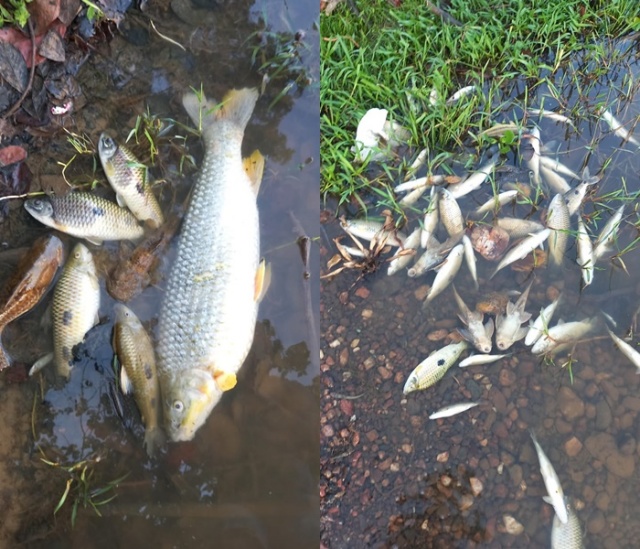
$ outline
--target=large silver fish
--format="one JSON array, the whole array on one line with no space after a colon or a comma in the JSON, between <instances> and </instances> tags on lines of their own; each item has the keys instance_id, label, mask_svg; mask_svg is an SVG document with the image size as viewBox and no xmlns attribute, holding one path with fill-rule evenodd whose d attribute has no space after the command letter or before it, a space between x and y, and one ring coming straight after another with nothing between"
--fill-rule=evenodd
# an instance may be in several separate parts
<instances>
[{"instance_id":1,"label":"large silver fish","mask_svg":"<svg viewBox=\"0 0 640 549\"><path fill-rule=\"evenodd\" d=\"M201 128L206 150L200 174L194 188L178 244L177 256L171 270L159 318L157 356L157 364L161 390L165 430L171 441L190 440L205 421L225 390L229 390L235 385L237 372L243 364L252 344L259 300L265 285L265 266L260 261L259 221L256 198L261 176L244 168L241 147L246 126L251 116L258 97L257 90L246 88L229 92L219 106L190 93L184 96L183 104L193 122Z\"/></svg>"},{"instance_id":2,"label":"large silver fish","mask_svg":"<svg viewBox=\"0 0 640 549\"><path fill-rule=\"evenodd\" d=\"M567 511L568 521L564 525L556 513L554 515L551 533L551 549L584 549L584 544L582 528L579 520L565 496L565 506Z\"/></svg>"}]
</instances>

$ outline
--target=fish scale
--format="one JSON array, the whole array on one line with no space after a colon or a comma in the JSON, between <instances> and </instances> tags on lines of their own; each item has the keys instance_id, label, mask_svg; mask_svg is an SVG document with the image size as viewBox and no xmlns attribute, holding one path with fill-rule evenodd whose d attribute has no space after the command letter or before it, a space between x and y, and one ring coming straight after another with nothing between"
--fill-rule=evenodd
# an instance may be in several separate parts
<instances>
[{"instance_id":1,"label":"fish scale","mask_svg":"<svg viewBox=\"0 0 640 549\"><path fill-rule=\"evenodd\" d=\"M245 129L258 97L257 90L245 89L231 91L219 109L213 105L200 103L195 95L189 94L182 101L195 124L202 122L206 152L179 238L176 258L171 270L159 319L157 357L167 434L171 440L190 440L218 401L224 389L216 384L215 375L219 372L234 375L242 365L252 344L258 305L256 298L256 275L259 263L259 222L255 188L243 166L241 146Z\"/></svg>"}]
</instances>

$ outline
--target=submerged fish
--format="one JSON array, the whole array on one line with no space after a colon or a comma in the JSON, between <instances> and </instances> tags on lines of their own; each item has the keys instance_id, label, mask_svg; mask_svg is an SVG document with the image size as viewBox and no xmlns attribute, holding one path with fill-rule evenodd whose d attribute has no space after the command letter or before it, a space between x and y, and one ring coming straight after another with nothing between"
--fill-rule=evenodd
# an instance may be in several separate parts
<instances>
[{"instance_id":1,"label":"submerged fish","mask_svg":"<svg viewBox=\"0 0 640 549\"><path fill-rule=\"evenodd\" d=\"M540 152L541 148L540 133L539 128L535 127L527 134L523 135L522 140L527 139L530 143L533 151L531 157L526 162L533 175L533 182L536 187L540 187L541 183L540 174L540 159L541 155Z\"/></svg>"},{"instance_id":2,"label":"submerged fish","mask_svg":"<svg viewBox=\"0 0 640 549\"><path fill-rule=\"evenodd\" d=\"M409 277L417 277L436 267L444 261L445 257L451 250L461 239L463 232L458 235L451 237L442 243L439 243L436 238L432 236L429 241L425 252L419 257L411 268L409 268L407 273Z\"/></svg>"},{"instance_id":3,"label":"submerged fish","mask_svg":"<svg viewBox=\"0 0 640 549\"><path fill-rule=\"evenodd\" d=\"M491 355L485 354L472 354L466 358L461 361L458 366L462 368L477 365L482 365L489 364L508 356L508 354Z\"/></svg>"},{"instance_id":4,"label":"submerged fish","mask_svg":"<svg viewBox=\"0 0 640 549\"><path fill-rule=\"evenodd\" d=\"M593 252L594 262L597 262L604 254L608 253L616 238L622 218L625 207L623 203L610 218L602 229L593 246Z\"/></svg>"},{"instance_id":5,"label":"submerged fish","mask_svg":"<svg viewBox=\"0 0 640 549\"><path fill-rule=\"evenodd\" d=\"M493 171L499 160L499 154L496 154L492 159L488 161L475 172L464 180L448 187L448 190L455 199L460 198L479 188L487 179Z\"/></svg>"},{"instance_id":6,"label":"submerged fish","mask_svg":"<svg viewBox=\"0 0 640 549\"><path fill-rule=\"evenodd\" d=\"M528 237L522 240L508 251L498 265L490 277L493 278L498 271L516 261L522 259L532 252L548 238L551 233L551 229L547 228L539 232L532 234Z\"/></svg>"},{"instance_id":7,"label":"submerged fish","mask_svg":"<svg viewBox=\"0 0 640 549\"><path fill-rule=\"evenodd\" d=\"M464 229L464 219L459 205L451 193L446 189L440 189L440 196L438 201L439 213L439 217L447 232L451 236L461 233Z\"/></svg>"},{"instance_id":8,"label":"submerged fish","mask_svg":"<svg viewBox=\"0 0 640 549\"><path fill-rule=\"evenodd\" d=\"M28 199L24 204L25 209L36 219L47 226L98 245L107 240L134 240L142 237L144 232L137 219L126 209L120 207L115 203L89 192L70 192L61 197L47 196Z\"/></svg>"},{"instance_id":9,"label":"submerged fish","mask_svg":"<svg viewBox=\"0 0 640 549\"><path fill-rule=\"evenodd\" d=\"M73 347L82 341L89 330L97 323L100 300L100 290L94 261L90 251L82 244L78 242L72 251L64 267L62 274L55 287L53 298L52 311L55 367L59 375L69 377L71 370L73 358Z\"/></svg>"},{"instance_id":10,"label":"submerged fish","mask_svg":"<svg viewBox=\"0 0 640 549\"><path fill-rule=\"evenodd\" d=\"M556 194L550 204L546 220L546 227L553 230L548 237L549 257L556 266L561 266L567 248L570 226L570 214L565 200L562 194Z\"/></svg>"},{"instance_id":11,"label":"submerged fish","mask_svg":"<svg viewBox=\"0 0 640 549\"><path fill-rule=\"evenodd\" d=\"M578 217L577 251L577 262L582 271L582 279L585 287L591 284L593 280L595 267L593 252L593 245L580 215Z\"/></svg>"},{"instance_id":12,"label":"submerged fish","mask_svg":"<svg viewBox=\"0 0 640 549\"><path fill-rule=\"evenodd\" d=\"M495 219L496 226L506 231L509 235L511 239L517 239L544 230L545 227L540 223L532 220L507 217Z\"/></svg>"},{"instance_id":13,"label":"submerged fish","mask_svg":"<svg viewBox=\"0 0 640 549\"><path fill-rule=\"evenodd\" d=\"M533 354L554 354L568 347L593 330L599 323L598 317L593 317L579 321L575 321L558 324L548 329L534 344L531 350Z\"/></svg>"},{"instance_id":14,"label":"submerged fish","mask_svg":"<svg viewBox=\"0 0 640 549\"><path fill-rule=\"evenodd\" d=\"M156 368L155 356L152 343L141 322L131 310L122 304L116 304L114 308L115 320L113 335L113 346L121 365L120 380L120 386L123 393L127 394L133 391L137 406L140 411L145 428L145 446L149 455L153 455L157 446L163 442L163 436L159 426L160 402L159 386Z\"/></svg>"},{"instance_id":15,"label":"submerged fish","mask_svg":"<svg viewBox=\"0 0 640 549\"><path fill-rule=\"evenodd\" d=\"M508 190L490 198L490 199L480 206L473 212L475 216L480 216L483 214L493 210L497 210L501 207L516 199L519 191L515 190Z\"/></svg>"},{"instance_id":16,"label":"submerged fish","mask_svg":"<svg viewBox=\"0 0 640 549\"><path fill-rule=\"evenodd\" d=\"M598 113L602 119L609 125L614 134L622 139L631 143L640 148L640 143L624 126L620 121L613 116L611 112L605 109L600 109Z\"/></svg>"},{"instance_id":17,"label":"submerged fish","mask_svg":"<svg viewBox=\"0 0 640 549\"><path fill-rule=\"evenodd\" d=\"M450 251L446 259L438 270L436 276L423 304L423 308L426 308L431 301L443 291L453 280L457 274L461 266L464 253L464 248L463 244L458 244Z\"/></svg>"},{"instance_id":18,"label":"submerged fish","mask_svg":"<svg viewBox=\"0 0 640 549\"><path fill-rule=\"evenodd\" d=\"M127 147L118 144L115 140L106 133L102 133L99 139L98 146L99 157L105 173L109 182L116 193L118 204L122 207L127 206L138 220L147 221L152 228L158 228L163 222L163 214L148 182L148 168L140 162Z\"/></svg>"},{"instance_id":19,"label":"submerged fish","mask_svg":"<svg viewBox=\"0 0 640 549\"><path fill-rule=\"evenodd\" d=\"M443 407L430 415L428 419L437 419L449 417L459 414L479 405L479 402L463 402Z\"/></svg>"},{"instance_id":20,"label":"submerged fish","mask_svg":"<svg viewBox=\"0 0 640 549\"><path fill-rule=\"evenodd\" d=\"M20 261L16 270L9 280L4 286L0 295L0 337L5 327L11 322L32 309L41 299L48 290L59 268L63 261L64 251L63 245L59 238L54 235L47 235L36 240ZM9 361L0 343L0 371L9 365Z\"/></svg>"},{"instance_id":21,"label":"submerged fish","mask_svg":"<svg viewBox=\"0 0 640 549\"><path fill-rule=\"evenodd\" d=\"M609 334L614 343L618 348L634 365L638 369L638 373L640 373L640 353L633 347L615 334L607 328Z\"/></svg>"},{"instance_id":22,"label":"submerged fish","mask_svg":"<svg viewBox=\"0 0 640 549\"><path fill-rule=\"evenodd\" d=\"M403 268L408 265L411 260L415 255L415 253L411 253L412 249L414 251L419 248L420 244L421 228L417 227L406 239L404 245L404 250L400 251L395 258L391 260L388 267L387 274L390 276L395 274Z\"/></svg>"},{"instance_id":23,"label":"submerged fish","mask_svg":"<svg viewBox=\"0 0 640 549\"><path fill-rule=\"evenodd\" d=\"M196 95L191 93L184 96L183 103L190 117L196 125L201 126L206 152L179 238L176 258L171 270L159 318L157 356L165 429L170 441L191 440L222 396L223 391L231 389L236 384L236 374L241 367L252 345L259 301L265 288L266 263L260 261L260 241L258 211L255 197L260 180L245 171L241 154L243 136L258 97L257 90L246 88L229 92L220 105L200 101Z\"/></svg>"},{"instance_id":24,"label":"submerged fish","mask_svg":"<svg viewBox=\"0 0 640 549\"><path fill-rule=\"evenodd\" d=\"M582 528L579 520L568 501L568 498L565 497L565 504L568 519L566 523L562 523L557 514L554 514L551 533L551 549L584 549L584 545Z\"/></svg>"},{"instance_id":25,"label":"submerged fish","mask_svg":"<svg viewBox=\"0 0 640 549\"><path fill-rule=\"evenodd\" d=\"M429 205L424 215L421 237L421 247L426 249L430 239L435 233L438 225L439 217L439 210L438 201L439 193L436 192L436 188L432 187L430 195L430 200Z\"/></svg>"},{"instance_id":26,"label":"submerged fish","mask_svg":"<svg viewBox=\"0 0 640 549\"><path fill-rule=\"evenodd\" d=\"M489 319L486 324L483 324L484 317L484 313L476 311L471 311L461 298L454 285L452 286L455 300L460 311L459 318L468 327L458 329L458 331L463 338L474 345L474 347L482 353L490 353L492 348L492 343L491 339L494 329L493 319Z\"/></svg>"},{"instance_id":27,"label":"submerged fish","mask_svg":"<svg viewBox=\"0 0 640 549\"><path fill-rule=\"evenodd\" d=\"M558 477L551 463L536 438L535 433L531 429L530 434L538 456L540 470L548 495L543 498L547 503L552 505L559 520L565 525L568 521L568 515L565 503L563 490Z\"/></svg>"},{"instance_id":28,"label":"submerged fish","mask_svg":"<svg viewBox=\"0 0 640 549\"><path fill-rule=\"evenodd\" d=\"M438 382L458 359L462 353L469 345L465 340L460 342L450 344L432 353L413 370L406 382L403 389L405 395L411 392L428 388Z\"/></svg>"},{"instance_id":29,"label":"submerged fish","mask_svg":"<svg viewBox=\"0 0 640 549\"><path fill-rule=\"evenodd\" d=\"M516 342L525 337L529 327L520 326L531 318L531 314L524 310L530 289L533 283L533 279L515 303L507 302L506 310L506 314L498 314L496 317L496 346L501 350L506 350Z\"/></svg>"},{"instance_id":30,"label":"submerged fish","mask_svg":"<svg viewBox=\"0 0 640 549\"><path fill-rule=\"evenodd\" d=\"M523 343L528 346L533 345L542 335L548 327L555 310L561 299L561 293L552 303L545 308L541 309L540 315L536 319L530 326Z\"/></svg>"}]
</instances>

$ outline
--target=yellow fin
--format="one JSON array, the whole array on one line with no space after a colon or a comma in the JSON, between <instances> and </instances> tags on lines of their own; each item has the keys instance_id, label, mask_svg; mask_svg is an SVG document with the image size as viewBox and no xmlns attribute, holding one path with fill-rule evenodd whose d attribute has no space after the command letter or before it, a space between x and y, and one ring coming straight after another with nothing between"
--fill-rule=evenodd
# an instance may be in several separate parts
<instances>
[{"instance_id":1,"label":"yellow fin","mask_svg":"<svg viewBox=\"0 0 640 549\"><path fill-rule=\"evenodd\" d=\"M266 263L265 259L262 259L256 272L255 279L255 284L254 301L261 302L265 295L271 283L271 265Z\"/></svg>"},{"instance_id":2,"label":"yellow fin","mask_svg":"<svg viewBox=\"0 0 640 549\"><path fill-rule=\"evenodd\" d=\"M263 155L256 149L249 157L243 159L243 166L252 184L256 197L258 194L262 180L264 169L265 160Z\"/></svg>"},{"instance_id":3,"label":"yellow fin","mask_svg":"<svg viewBox=\"0 0 640 549\"><path fill-rule=\"evenodd\" d=\"M213 376L220 390L224 392L232 389L236 386L237 382L237 376L233 373L227 372L220 370L214 370Z\"/></svg>"},{"instance_id":4,"label":"yellow fin","mask_svg":"<svg viewBox=\"0 0 640 549\"><path fill-rule=\"evenodd\" d=\"M121 391L125 396L133 391L133 385L125 370L124 366L121 363L120 376L120 385Z\"/></svg>"}]
</instances>

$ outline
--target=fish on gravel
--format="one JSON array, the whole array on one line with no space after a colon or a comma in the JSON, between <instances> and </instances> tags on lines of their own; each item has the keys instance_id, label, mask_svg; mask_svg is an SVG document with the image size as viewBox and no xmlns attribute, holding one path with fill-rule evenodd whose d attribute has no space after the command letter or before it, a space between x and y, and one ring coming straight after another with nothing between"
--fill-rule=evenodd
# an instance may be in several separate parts
<instances>
[{"instance_id":1,"label":"fish on gravel","mask_svg":"<svg viewBox=\"0 0 640 549\"><path fill-rule=\"evenodd\" d=\"M550 504L554 507L555 513L559 520L565 525L568 521L568 515L565 502L565 498L561 484L553 466L538 442L533 430L531 428L530 434L536 450L540 467L540 471L548 494L548 496L543 497L544 501Z\"/></svg>"},{"instance_id":2,"label":"fish on gravel","mask_svg":"<svg viewBox=\"0 0 640 549\"><path fill-rule=\"evenodd\" d=\"M568 519L566 523L562 523L559 517L555 513L553 520L551 532L551 549L584 549L583 531L579 520L569 503L568 498L565 497L565 503Z\"/></svg>"},{"instance_id":3,"label":"fish on gravel","mask_svg":"<svg viewBox=\"0 0 640 549\"><path fill-rule=\"evenodd\" d=\"M520 326L531 318L531 314L525 311L526 302L533 282L533 279L515 303L508 301L505 314L499 313L496 317L496 346L503 351L509 348L516 342L525 337L529 328Z\"/></svg>"},{"instance_id":4,"label":"fish on gravel","mask_svg":"<svg viewBox=\"0 0 640 549\"><path fill-rule=\"evenodd\" d=\"M612 332L608 327L607 329L608 333L616 346L620 351L624 355L628 358L637 369L640 375L640 353L632 346Z\"/></svg>"},{"instance_id":5,"label":"fish on gravel","mask_svg":"<svg viewBox=\"0 0 640 549\"><path fill-rule=\"evenodd\" d=\"M450 417L464 412L479 405L481 402L463 402L443 407L430 415L429 414L429 419L433 420L438 419Z\"/></svg>"},{"instance_id":6,"label":"fish on gravel","mask_svg":"<svg viewBox=\"0 0 640 549\"><path fill-rule=\"evenodd\" d=\"M194 188L178 241L177 255L170 272L159 317L156 349L165 431L170 441L191 440L206 420L224 392L235 386L237 373L243 364L252 345L259 303L268 285L268 270L264 261L260 261L260 238L258 209L256 199L261 180L260 175L243 162L241 148L245 130L258 98L258 90L245 88L230 91L218 106L191 92L183 96L183 104L192 121L201 129L205 147L204 160Z\"/></svg>"},{"instance_id":7,"label":"fish on gravel","mask_svg":"<svg viewBox=\"0 0 640 549\"><path fill-rule=\"evenodd\" d=\"M86 334L98 321L98 312L100 304L100 289L95 264L91 252L81 243L77 243L66 262L59 280L56 284L54 291L52 305L52 314L54 349L53 357L57 373L62 376L68 378L72 368L74 346L82 342Z\"/></svg>"},{"instance_id":8,"label":"fish on gravel","mask_svg":"<svg viewBox=\"0 0 640 549\"><path fill-rule=\"evenodd\" d=\"M493 278L500 270L514 262L524 258L530 253L532 252L546 240L548 239L551 233L551 229L546 228L541 231L532 234L518 243L509 250L502 259L490 277Z\"/></svg>"},{"instance_id":9,"label":"fish on gravel","mask_svg":"<svg viewBox=\"0 0 640 549\"><path fill-rule=\"evenodd\" d=\"M577 264L580 266L584 287L590 285L593 281L595 269L595 264L593 254L593 245L580 215L578 216L577 225L578 223L577 244Z\"/></svg>"},{"instance_id":10,"label":"fish on gravel","mask_svg":"<svg viewBox=\"0 0 640 549\"><path fill-rule=\"evenodd\" d=\"M427 307L430 302L449 286L454 279L460 269L462 263L464 252L464 248L463 244L457 244L449 253L447 257L438 270L431 287L422 305L423 309Z\"/></svg>"},{"instance_id":11,"label":"fish on gravel","mask_svg":"<svg viewBox=\"0 0 640 549\"><path fill-rule=\"evenodd\" d=\"M468 348L468 344L465 340L457 343L453 343L433 352L412 371L405 384L403 390L403 394L407 394L415 391L426 389L436 384L455 363L463 352Z\"/></svg>"},{"instance_id":12,"label":"fish on gravel","mask_svg":"<svg viewBox=\"0 0 640 549\"><path fill-rule=\"evenodd\" d=\"M164 437L160 427L160 393L156 365L154 349L150 338L139 319L129 308L122 304L114 305L115 320L113 334L113 346L121 366L120 375L120 387L124 395L133 393L145 427L145 437L144 444L149 456L153 456L157 447L163 443Z\"/></svg>"},{"instance_id":13,"label":"fish on gravel","mask_svg":"<svg viewBox=\"0 0 640 549\"><path fill-rule=\"evenodd\" d=\"M583 337L591 332L599 325L600 321L599 317L593 317L578 321L560 323L546 330L532 346L531 351L534 354L554 354L570 346Z\"/></svg>"},{"instance_id":14,"label":"fish on gravel","mask_svg":"<svg viewBox=\"0 0 640 549\"><path fill-rule=\"evenodd\" d=\"M70 192L61 197L45 196L25 200L24 207L32 216L43 224L65 233L88 241L99 246L103 241L118 240L136 240L144 236L144 231L135 217L128 209L122 208L115 203L89 192Z\"/></svg>"},{"instance_id":15,"label":"fish on gravel","mask_svg":"<svg viewBox=\"0 0 640 549\"><path fill-rule=\"evenodd\" d=\"M37 239L20 261L15 271L10 278L4 285L0 293L0 337L5 327L10 323L35 307L50 288L55 276L64 260L64 246L58 237L54 235L47 235ZM0 343L0 370L10 366L10 361Z\"/></svg>"},{"instance_id":16,"label":"fish on gravel","mask_svg":"<svg viewBox=\"0 0 640 549\"><path fill-rule=\"evenodd\" d=\"M493 319L489 319L486 324L483 324L484 317L484 313L476 311L471 311L461 298L453 284L452 287L454 296L460 312L458 316L463 323L465 324L466 328L459 328L458 331L463 338L472 344L478 350L482 353L490 353L492 348L492 337L494 329Z\"/></svg>"},{"instance_id":17,"label":"fish on gravel","mask_svg":"<svg viewBox=\"0 0 640 549\"><path fill-rule=\"evenodd\" d=\"M547 328L560 301L562 293L553 301L553 302L546 307L541 309L540 314L530 326L528 331L525 337L524 344L531 347L542 335Z\"/></svg>"},{"instance_id":18,"label":"fish on gravel","mask_svg":"<svg viewBox=\"0 0 640 549\"><path fill-rule=\"evenodd\" d=\"M98 143L98 151L100 160L107 179L116 193L117 202L119 206L128 208L138 220L147 222L151 228L158 228L164 221L162 212L149 184L148 170L125 145L119 145L108 133L104 132L100 135Z\"/></svg>"},{"instance_id":19,"label":"fish on gravel","mask_svg":"<svg viewBox=\"0 0 640 549\"><path fill-rule=\"evenodd\" d=\"M472 354L461 361L458 366L462 368L477 365L483 365L492 363L510 355L506 354L493 355L485 354Z\"/></svg>"}]
</instances>

